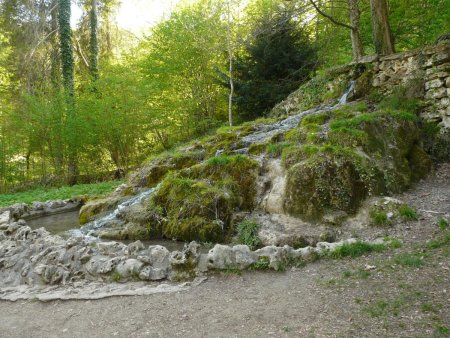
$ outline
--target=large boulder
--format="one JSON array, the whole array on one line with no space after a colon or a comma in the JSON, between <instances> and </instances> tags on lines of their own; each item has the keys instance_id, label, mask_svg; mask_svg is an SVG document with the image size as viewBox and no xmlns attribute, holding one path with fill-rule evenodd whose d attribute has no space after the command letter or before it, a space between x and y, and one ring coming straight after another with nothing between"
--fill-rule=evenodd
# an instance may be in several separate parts
<instances>
[{"instance_id":1,"label":"large boulder","mask_svg":"<svg viewBox=\"0 0 450 338\"><path fill-rule=\"evenodd\" d=\"M287 169L287 181L285 193L284 208L291 215L310 221L324 222L328 215L338 212L354 214L368 196L401 192L408 188L413 181L422 178L430 171L432 163L428 156L419 145L420 134L415 115L399 111L381 111L370 113L361 113L346 107L329 114L328 119L311 119L310 123L303 122L292 134L291 140L298 140L296 145L284 150L283 157L284 164Z\"/></svg>"}]
</instances>

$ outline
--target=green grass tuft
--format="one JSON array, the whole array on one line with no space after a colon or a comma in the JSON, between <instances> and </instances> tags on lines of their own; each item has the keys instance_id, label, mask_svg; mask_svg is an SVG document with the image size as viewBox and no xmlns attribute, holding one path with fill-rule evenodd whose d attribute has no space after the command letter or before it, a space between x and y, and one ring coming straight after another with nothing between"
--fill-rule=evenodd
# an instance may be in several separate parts
<instances>
[{"instance_id":1,"label":"green grass tuft","mask_svg":"<svg viewBox=\"0 0 450 338\"><path fill-rule=\"evenodd\" d=\"M441 217L440 219L439 217L437 224L440 229L443 230L447 229L449 226L449 221Z\"/></svg>"},{"instance_id":2,"label":"green grass tuft","mask_svg":"<svg viewBox=\"0 0 450 338\"><path fill-rule=\"evenodd\" d=\"M406 205L404 205L399 208L400 217L401 216L404 220L408 221L409 220L418 220L418 216L416 210Z\"/></svg>"},{"instance_id":3,"label":"green grass tuft","mask_svg":"<svg viewBox=\"0 0 450 338\"><path fill-rule=\"evenodd\" d=\"M421 267L424 263L423 258L420 256L416 254L410 254L406 253L400 255L395 258L395 262L400 265L402 266L409 267Z\"/></svg>"},{"instance_id":4,"label":"green grass tuft","mask_svg":"<svg viewBox=\"0 0 450 338\"><path fill-rule=\"evenodd\" d=\"M344 244L338 247L333 251L328 252L326 255L330 256L330 257L338 259L339 258L350 257L354 258L371 252L380 252L386 250L386 245L382 244L372 244L364 242L359 241L354 243L348 244Z\"/></svg>"}]
</instances>

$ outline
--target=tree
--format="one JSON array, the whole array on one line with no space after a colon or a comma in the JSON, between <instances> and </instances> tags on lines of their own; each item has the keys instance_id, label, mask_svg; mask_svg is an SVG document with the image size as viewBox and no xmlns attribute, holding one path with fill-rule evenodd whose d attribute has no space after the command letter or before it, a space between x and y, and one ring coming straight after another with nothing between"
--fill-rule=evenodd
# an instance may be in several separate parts
<instances>
[{"instance_id":1,"label":"tree","mask_svg":"<svg viewBox=\"0 0 450 338\"><path fill-rule=\"evenodd\" d=\"M69 184L74 184L77 182L78 172L78 168L76 142L77 134L76 136L75 109L74 66L72 39L72 33L70 25L71 9L71 0L59 0L59 28L60 50L62 69L63 83L68 104L68 108L67 127L66 131L68 140L68 180Z\"/></svg>"},{"instance_id":2,"label":"tree","mask_svg":"<svg viewBox=\"0 0 450 338\"><path fill-rule=\"evenodd\" d=\"M174 142L201 134L224 121L227 116L227 92L218 82L219 74L227 72L224 66L227 62L227 30L226 23L222 21L224 12L221 3L202 0L191 6L183 7L173 13L169 19L155 26L152 30L152 34L140 46L142 55L141 66L145 77L144 83L148 88L147 111L153 122L154 134L164 148L170 147Z\"/></svg>"},{"instance_id":3,"label":"tree","mask_svg":"<svg viewBox=\"0 0 450 338\"><path fill-rule=\"evenodd\" d=\"M386 0L370 0L372 22L373 32L373 39L376 53L380 55L387 55L395 53L394 43L388 18L388 9L387 5Z\"/></svg>"},{"instance_id":4,"label":"tree","mask_svg":"<svg viewBox=\"0 0 450 338\"><path fill-rule=\"evenodd\" d=\"M98 7L97 0L92 0L90 14L90 70L94 83L98 78L99 74L98 67L98 55L99 51L98 42Z\"/></svg>"},{"instance_id":5,"label":"tree","mask_svg":"<svg viewBox=\"0 0 450 338\"><path fill-rule=\"evenodd\" d=\"M297 88L302 83L308 79L311 72L317 66L316 53L312 47L307 34L302 28L298 26L297 19L292 12L279 9L277 11L257 22L250 34L253 38L249 41L243 52L238 56L235 64L236 72L236 103L242 118L247 119L261 116Z\"/></svg>"},{"instance_id":6,"label":"tree","mask_svg":"<svg viewBox=\"0 0 450 338\"><path fill-rule=\"evenodd\" d=\"M363 46L361 37L360 28L360 12L358 4L358 0L347 0L348 6L350 22L350 25L341 22L332 16L326 13L316 4L314 0L309 0L310 2L318 13L331 21L332 23L350 30L351 34L351 38L353 58L354 61L358 61L364 54Z\"/></svg>"}]
</instances>

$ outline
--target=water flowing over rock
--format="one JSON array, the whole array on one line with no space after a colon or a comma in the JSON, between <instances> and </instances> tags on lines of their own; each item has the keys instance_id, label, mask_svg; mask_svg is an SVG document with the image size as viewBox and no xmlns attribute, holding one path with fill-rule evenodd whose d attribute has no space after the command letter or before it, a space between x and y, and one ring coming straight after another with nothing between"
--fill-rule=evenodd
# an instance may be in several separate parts
<instances>
[{"instance_id":1,"label":"water flowing over rock","mask_svg":"<svg viewBox=\"0 0 450 338\"><path fill-rule=\"evenodd\" d=\"M152 194L159 188L157 187L145 190L139 193L135 196L131 197L120 203L117 206L114 210L107 213L103 216L84 225L79 229L75 229L69 232L73 236L79 236L84 235L88 237L92 237L93 236L97 237L100 231L113 228L116 231L121 228L125 227L125 223L122 218L123 214L129 209L136 205L140 204L149 199Z\"/></svg>"}]
</instances>

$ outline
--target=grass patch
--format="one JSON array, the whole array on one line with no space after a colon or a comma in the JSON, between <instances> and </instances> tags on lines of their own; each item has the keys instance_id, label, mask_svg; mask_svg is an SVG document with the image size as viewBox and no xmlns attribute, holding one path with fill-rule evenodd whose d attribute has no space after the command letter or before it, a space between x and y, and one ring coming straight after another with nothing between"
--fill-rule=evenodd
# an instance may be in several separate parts
<instances>
[{"instance_id":1,"label":"grass patch","mask_svg":"<svg viewBox=\"0 0 450 338\"><path fill-rule=\"evenodd\" d=\"M292 146L290 143L271 143L269 144L268 144L266 150L268 154L276 157L280 156L283 150L283 149L288 148Z\"/></svg>"},{"instance_id":2,"label":"grass patch","mask_svg":"<svg viewBox=\"0 0 450 338\"><path fill-rule=\"evenodd\" d=\"M250 269L257 270L268 270L270 265L270 261L269 257L264 256L260 256L262 257L259 257L258 261L257 261L251 265Z\"/></svg>"},{"instance_id":3,"label":"grass patch","mask_svg":"<svg viewBox=\"0 0 450 338\"><path fill-rule=\"evenodd\" d=\"M408 221L409 220L418 220L418 216L416 210L406 205L404 205L399 208L400 217L401 216L404 220Z\"/></svg>"},{"instance_id":4,"label":"grass patch","mask_svg":"<svg viewBox=\"0 0 450 338\"><path fill-rule=\"evenodd\" d=\"M450 329L443 325L437 325L435 328L434 336L432 337L440 337L444 338L445 337L449 337L450 333Z\"/></svg>"},{"instance_id":5,"label":"grass patch","mask_svg":"<svg viewBox=\"0 0 450 338\"><path fill-rule=\"evenodd\" d=\"M449 246L450 244L450 234L446 234L443 238L439 239L434 239L427 242L427 248L432 249L438 249L445 246Z\"/></svg>"},{"instance_id":6,"label":"grass patch","mask_svg":"<svg viewBox=\"0 0 450 338\"><path fill-rule=\"evenodd\" d=\"M395 258L395 263L405 267L412 267L416 268L420 267L424 264L423 257L420 256L416 254L410 254L406 253L400 255Z\"/></svg>"},{"instance_id":7,"label":"grass patch","mask_svg":"<svg viewBox=\"0 0 450 338\"><path fill-rule=\"evenodd\" d=\"M447 229L449 226L449 221L441 217L441 218L438 219L437 224L440 229L443 230Z\"/></svg>"},{"instance_id":8,"label":"grass patch","mask_svg":"<svg viewBox=\"0 0 450 338\"><path fill-rule=\"evenodd\" d=\"M343 276L345 278L365 279L366 279L371 275L370 272L362 269L358 269L360 270L352 271L344 271Z\"/></svg>"},{"instance_id":9,"label":"grass patch","mask_svg":"<svg viewBox=\"0 0 450 338\"><path fill-rule=\"evenodd\" d=\"M253 250L261 244L260 240L258 236L258 232L261 226L253 220L245 220L237 225L237 238L239 243L249 246L249 248Z\"/></svg>"},{"instance_id":10,"label":"grass patch","mask_svg":"<svg viewBox=\"0 0 450 338\"><path fill-rule=\"evenodd\" d=\"M388 220L387 213L383 211L381 211L379 212L375 211L371 213L370 216L372 220L373 224L380 226L386 225L388 224Z\"/></svg>"},{"instance_id":11,"label":"grass patch","mask_svg":"<svg viewBox=\"0 0 450 338\"><path fill-rule=\"evenodd\" d=\"M357 242L348 244L344 244L336 248L334 251L330 251L326 253L326 257L327 256L337 259L347 257L351 257L353 258L361 256L367 253L376 252L381 252L386 249L386 245L382 244L372 244L364 242L359 241Z\"/></svg>"},{"instance_id":12,"label":"grass patch","mask_svg":"<svg viewBox=\"0 0 450 338\"><path fill-rule=\"evenodd\" d=\"M27 191L7 194L0 194L0 207L8 206L17 203L25 203L29 204L35 201L42 201L64 199L72 198L78 196L87 195L91 197L98 197L103 196L111 192L115 189L123 182L121 181L107 181L109 182L104 182L92 184L82 184L71 186L54 187L48 188L43 187Z\"/></svg>"}]
</instances>

